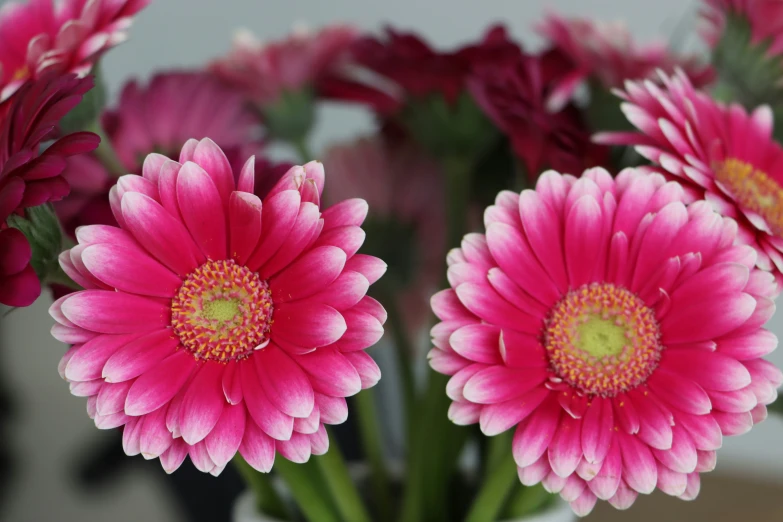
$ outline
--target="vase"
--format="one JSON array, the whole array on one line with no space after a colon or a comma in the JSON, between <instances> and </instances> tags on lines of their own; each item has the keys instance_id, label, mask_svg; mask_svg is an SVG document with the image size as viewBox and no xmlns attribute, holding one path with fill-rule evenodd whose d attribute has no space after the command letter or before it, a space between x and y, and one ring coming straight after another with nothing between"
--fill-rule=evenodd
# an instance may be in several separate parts
<instances>
[{"instance_id":1,"label":"vase","mask_svg":"<svg viewBox=\"0 0 783 522\"><path fill-rule=\"evenodd\" d=\"M237 499L234 506L232 522L284 522L279 519L268 516L257 511L254 497L252 491L246 489ZM568 504L558 498L557 501L544 512L531 515L520 518L508 519L501 522L574 522L578 519Z\"/></svg>"}]
</instances>

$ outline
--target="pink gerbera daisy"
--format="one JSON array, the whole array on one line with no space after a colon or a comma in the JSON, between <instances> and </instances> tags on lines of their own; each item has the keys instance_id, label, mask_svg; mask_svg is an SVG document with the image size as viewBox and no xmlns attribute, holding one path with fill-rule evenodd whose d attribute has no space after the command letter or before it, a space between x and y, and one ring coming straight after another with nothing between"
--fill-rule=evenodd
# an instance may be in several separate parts
<instances>
[{"instance_id":1,"label":"pink gerbera daisy","mask_svg":"<svg viewBox=\"0 0 783 522\"><path fill-rule=\"evenodd\" d=\"M627 168L614 179L603 169L591 169L579 179L551 171L541 175L535 191L502 192L485 214L486 235L470 234L448 255L450 288L434 296L431 305L442 322L433 328L434 345L429 361L435 370L452 376L446 391L453 401L448 415L457 424L479 423L484 434L494 435L516 426L512 450L523 484L541 483L551 492L558 492L580 516L589 513L599 497L619 508L629 508L639 493L650 494L656 487L671 495L692 500L699 490L699 473L713 469L723 435L741 435L766 416L766 405L775 400L783 373L761 357L776 348L777 338L762 327L776 308L769 297L776 285L770 273L754 269L755 250L735 243L737 223L717 215L705 201L686 206L682 187L657 175Z\"/></svg>"},{"instance_id":2,"label":"pink gerbera daisy","mask_svg":"<svg viewBox=\"0 0 783 522\"><path fill-rule=\"evenodd\" d=\"M157 153L174 158L189 138L201 139L209 136L225 153L237 174L248 157L261 151L261 126L258 118L246 103L241 93L227 87L211 75L201 72L176 71L155 74L145 87L133 79L123 87L117 107L103 112L102 121L107 139L120 163L112 167L119 172L112 172L94 155L85 155L71 158L63 175L72 187L71 196L54 207L66 231L71 235L77 226L93 224L116 224L111 214L107 194L120 174L141 172L142 162L148 154ZM280 169L257 155L256 172L257 180L256 193L263 186L268 191L290 166Z\"/></svg>"},{"instance_id":3,"label":"pink gerbera daisy","mask_svg":"<svg viewBox=\"0 0 783 522\"><path fill-rule=\"evenodd\" d=\"M386 269L378 258L355 254L365 238L360 226L368 210L363 200L347 200L321 213L319 202L324 183L323 165L315 162L291 169L262 201L253 194L253 159L247 161L236 185L227 158L211 140L187 142L177 162L155 155L147 157L142 176L128 175L119 178L111 206L121 227L89 226L77 230L78 245L61 256L62 268L86 289L60 299L49 310L57 322L52 331L57 339L74 345L63 358L59 369L75 395L88 397L87 410L100 429L122 426L125 453L159 459L168 473L178 468L188 453L197 469L217 475L238 451L254 469L270 471L276 452L297 463L329 449L324 424L342 423L348 414L345 398L375 384L381 376L375 362L363 351L382 337L385 312L381 305L364 294Z\"/></svg>"},{"instance_id":4,"label":"pink gerbera daisy","mask_svg":"<svg viewBox=\"0 0 783 522\"><path fill-rule=\"evenodd\" d=\"M318 90L319 82L345 64L350 47L358 37L358 29L345 25L326 26L315 33L301 27L285 39L265 44L259 41L247 31L242 31L236 36L233 49L227 56L216 61L210 67L211 71L242 92L261 107L276 103L284 93L310 89Z\"/></svg>"},{"instance_id":5,"label":"pink gerbera daisy","mask_svg":"<svg viewBox=\"0 0 783 522\"><path fill-rule=\"evenodd\" d=\"M587 78L593 77L605 88L619 87L625 79L654 79L656 68L672 72L677 65L684 68L698 86L711 82L713 74L710 68L689 57L683 58L674 56L664 44L658 43L642 47L636 45L626 26L620 23L604 23L582 18L566 18L551 14L536 28L541 35L551 41L554 46L574 62L574 71L560 81L559 85L551 94L549 104L553 110L560 108L572 97L577 87Z\"/></svg>"},{"instance_id":6,"label":"pink gerbera daisy","mask_svg":"<svg viewBox=\"0 0 783 522\"><path fill-rule=\"evenodd\" d=\"M694 88L687 76L680 72L673 77L661 75L664 85L663 90L652 83L627 82L625 92L617 92L625 101L621 107L628 118L641 132L606 133L597 135L595 140L610 144L634 144L638 152L678 178L698 198L706 198L724 215L737 219L740 226L740 240L754 246L758 252L758 267L775 272L779 286L783 281L783 150L772 137L773 115L769 107L763 105L750 114L738 105L725 106Z\"/></svg>"},{"instance_id":7,"label":"pink gerbera daisy","mask_svg":"<svg viewBox=\"0 0 783 522\"><path fill-rule=\"evenodd\" d=\"M429 298L437 288L442 274L442 253L445 246L445 219L440 199L431 197L443 191L439 165L410 140L396 140L381 135L333 147L326 152L324 163L331 174L328 201L338 201L352 197L361 197L367 200L371 209L368 225L377 233L368 242L372 252L389 263L389 272L384 280L391 278L406 323L414 330L426 321Z\"/></svg>"},{"instance_id":8,"label":"pink gerbera daisy","mask_svg":"<svg viewBox=\"0 0 783 522\"><path fill-rule=\"evenodd\" d=\"M40 295L41 287L39 278L30 263L33 253L27 240L19 231L8 228L7 219L13 214L24 216L25 209L61 199L69 193L69 186L62 174L68 157L91 151L98 146L99 138L90 132L75 133L62 137L40 153L42 143L57 137L56 128L60 119L80 102L85 92L91 88L93 82L88 79L77 79L74 75L56 76L49 74L36 81L30 81L0 106L0 303L11 306L28 306Z\"/></svg>"},{"instance_id":9,"label":"pink gerbera daisy","mask_svg":"<svg viewBox=\"0 0 783 522\"><path fill-rule=\"evenodd\" d=\"M0 100L4 100L29 78L36 78L46 71L73 72L79 75L87 74L102 53L126 39L126 32L134 15L148 4L150 0L30 0L26 2L8 2L0 8Z\"/></svg>"}]
</instances>

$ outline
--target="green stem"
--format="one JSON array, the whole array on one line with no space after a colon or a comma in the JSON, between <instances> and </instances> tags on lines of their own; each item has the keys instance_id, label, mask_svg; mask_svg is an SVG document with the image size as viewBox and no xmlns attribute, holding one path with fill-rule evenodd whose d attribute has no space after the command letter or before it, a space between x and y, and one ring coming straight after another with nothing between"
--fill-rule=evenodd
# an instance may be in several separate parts
<instances>
[{"instance_id":1,"label":"green stem","mask_svg":"<svg viewBox=\"0 0 783 522\"><path fill-rule=\"evenodd\" d=\"M325 454L314 458L325 480L328 491L330 492L340 514L340 519L344 522L370 522L370 518L354 483L349 474L345 461L332 433L329 433L329 438L333 443Z\"/></svg>"},{"instance_id":2,"label":"green stem","mask_svg":"<svg viewBox=\"0 0 783 522\"><path fill-rule=\"evenodd\" d=\"M459 456L467 436L468 430L453 425L448 419L447 413L450 402L444 390L450 377L429 371L427 387L423 397L417 401L419 408L415 415L416 421L415 426L416 434L410 445L406 488L399 520L403 522L435 522L449 520L448 486ZM473 162L457 157L447 157L443 159L446 202L447 231L447 248L459 246L467 227L467 214L470 196L470 177ZM444 287L449 285L444 279Z\"/></svg>"},{"instance_id":3,"label":"green stem","mask_svg":"<svg viewBox=\"0 0 783 522\"><path fill-rule=\"evenodd\" d=\"M274 465L275 470L284 480L297 506L309 522L344 522L338 513L328 494L327 485L325 480L313 458L308 463L302 464L293 463L283 458L277 458Z\"/></svg>"},{"instance_id":4,"label":"green stem","mask_svg":"<svg viewBox=\"0 0 783 522\"><path fill-rule=\"evenodd\" d=\"M292 142L292 144L300 158L303 163L306 163L310 161L314 158L307 143L306 136Z\"/></svg>"},{"instance_id":5,"label":"green stem","mask_svg":"<svg viewBox=\"0 0 783 522\"><path fill-rule=\"evenodd\" d=\"M95 155L112 176L118 177L127 173L125 168L120 161L109 139L98 121L97 120L87 126L87 130L98 135L100 139L100 143L98 147L94 152Z\"/></svg>"},{"instance_id":6,"label":"green stem","mask_svg":"<svg viewBox=\"0 0 783 522\"><path fill-rule=\"evenodd\" d=\"M272 485L269 474L261 473L252 468L239 454L232 460L236 468L242 476L248 488L252 491L255 498L257 510L261 513L283 520L291 520L284 503Z\"/></svg>"},{"instance_id":7,"label":"green stem","mask_svg":"<svg viewBox=\"0 0 783 522\"><path fill-rule=\"evenodd\" d=\"M444 180L446 191L447 243L447 248L453 248L459 246L467 228L467 216L470 197L470 177L472 169L472 163L463 158L457 157L447 157L442 161L445 172Z\"/></svg>"},{"instance_id":8,"label":"green stem","mask_svg":"<svg viewBox=\"0 0 783 522\"><path fill-rule=\"evenodd\" d=\"M467 522L482 522L496 520L501 511L512 488L518 482L516 464L511 455L511 440L513 436L513 430L509 431L492 439L490 443L486 476L465 520Z\"/></svg>"},{"instance_id":9,"label":"green stem","mask_svg":"<svg viewBox=\"0 0 783 522\"><path fill-rule=\"evenodd\" d=\"M389 285L382 282L378 288L379 295L387 313L386 329L391 333L394 346L397 365L400 378L400 386L402 395L403 415L407 442L409 448L412 436L415 387L415 383L412 364L412 358L414 354L413 346L405 329L401 312L395 293Z\"/></svg>"},{"instance_id":10,"label":"green stem","mask_svg":"<svg viewBox=\"0 0 783 522\"><path fill-rule=\"evenodd\" d=\"M374 389L367 389L356 395L353 399L356 410L362 445L371 469L371 476L374 492L374 497L376 504L376 512L383 521L390 520L391 513L390 483L386 467L382 445L383 438L380 429L375 400Z\"/></svg>"}]
</instances>

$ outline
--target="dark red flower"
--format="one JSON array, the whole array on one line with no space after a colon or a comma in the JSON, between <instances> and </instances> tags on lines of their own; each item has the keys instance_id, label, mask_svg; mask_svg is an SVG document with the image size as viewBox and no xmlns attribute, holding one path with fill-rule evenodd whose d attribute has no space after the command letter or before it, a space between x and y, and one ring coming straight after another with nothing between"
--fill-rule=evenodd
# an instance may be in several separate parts
<instances>
[{"instance_id":1,"label":"dark red flower","mask_svg":"<svg viewBox=\"0 0 783 522\"><path fill-rule=\"evenodd\" d=\"M590 139L590 131L583 120L581 112L574 105L568 105L554 114L547 109L547 99L556 83L568 73L568 61L557 51L550 51L538 56L525 54L517 47L515 60L491 63L478 63L469 81L470 90L478 104L492 120L509 138L515 153L523 162L530 177L535 178L545 166L563 172L579 173L587 167L606 164L608 152L606 148L592 143Z\"/></svg>"},{"instance_id":2,"label":"dark red flower","mask_svg":"<svg viewBox=\"0 0 783 522\"><path fill-rule=\"evenodd\" d=\"M12 306L28 306L40 295L40 283L30 264L32 253L29 243L19 231L9 229L7 221L11 214L24 215L24 209L61 199L68 194L70 187L62 175L68 157L91 151L99 145L99 137L89 132L78 132L62 137L40 153L41 144L56 137L58 121L82 100L82 96L93 86L92 79L80 79L72 74L62 76L46 75L37 80L27 82L8 100L0 106L0 303Z\"/></svg>"},{"instance_id":3,"label":"dark red flower","mask_svg":"<svg viewBox=\"0 0 783 522\"><path fill-rule=\"evenodd\" d=\"M355 43L352 50L356 64L377 74L380 78L379 85L369 85L360 81L351 82L341 77L342 82L332 77L324 90L327 97L368 103L382 114L387 114L396 108L402 107L408 98L418 98L433 94L442 95L450 105L466 90L466 80L476 63L496 63L506 61L517 46L507 39L505 28L495 25L488 31L480 42L450 51L441 51L434 49L415 33L398 31L390 27L386 27L384 37L365 36Z\"/></svg>"}]
</instances>

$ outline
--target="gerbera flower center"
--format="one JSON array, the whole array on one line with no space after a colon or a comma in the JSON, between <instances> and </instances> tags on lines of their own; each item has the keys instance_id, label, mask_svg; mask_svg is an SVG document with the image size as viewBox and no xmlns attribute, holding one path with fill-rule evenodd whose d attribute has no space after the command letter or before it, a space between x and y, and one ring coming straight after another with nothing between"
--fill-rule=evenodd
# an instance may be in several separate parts
<instances>
[{"instance_id":1,"label":"gerbera flower center","mask_svg":"<svg viewBox=\"0 0 783 522\"><path fill-rule=\"evenodd\" d=\"M783 189L778 183L764 172L745 162L734 158L728 158L716 167L716 179L723 184L742 205L764 217L774 234L778 236L783 236Z\"/></svg>"},{"instance_id":2,"label":"gerbera flower center","mask_svg":"<svg viewBox=\"0 0 783 522\"><path fill-rule=\"evenodd\" d=\"M188 276L172 301L172 327L184 347L198 359L225 362L246 358L255 350L262 348L268 343L273 311L273 305L269 285L255 273L231 260L207 261Z\"/></svg>"},{"instance_id":3,"label":"gerbera flower center","mask_svg":"<svg viewBox=\"0 0 783 522\"><path fill-rule=\"evenodd\" d=\"M584 393L609 397L633 388L645 382L658 365L661 349L659 328L653 311L637 296L624 288L608 283L591 283L570 292L554 307L547 322L543 340L552 368L557 376Z\"/></svg>"},{"instance_id":4,"label":"gerbera flower center","mask_svg":"<svg viewBox=\"0 0 783 522\"><path fill-rule=\"evenodd\" d=\"M12 81L17 81L25 79L29 76L29 66L25 65L16 70L12 78Z\"/></svg>"}]
</instances>

